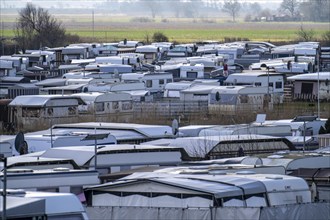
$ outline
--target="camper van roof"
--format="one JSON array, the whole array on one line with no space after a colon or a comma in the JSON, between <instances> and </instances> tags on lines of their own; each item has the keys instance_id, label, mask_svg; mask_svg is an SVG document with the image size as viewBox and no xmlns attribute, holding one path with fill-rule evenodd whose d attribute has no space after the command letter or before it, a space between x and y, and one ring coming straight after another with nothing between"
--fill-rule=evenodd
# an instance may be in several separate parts
<instances>
[{"instance_id":1,"label":"camper van roof","mask_svg":"<svg viewBox=\"0 0 330 220\"><path fill-rule=\"evenodd\" d=\"M262 174L251 174L247 175L233 174L221 175L199 174L172 174L161 172L163 170L157 170L157 172L140 172L124 177L117 181L95 186L89 186L84 189L91 190L102 190L107 189L111 190L111 188L121 187L121 191L125 191L125 185L142 184L147 182L152 183L152 182L166 185L167 186L172 186L168 188L166 193L174 193L173 187L177 187L198 192L198 194L210 194L217 198L229 197L247 194L245 195L264 193L275 191L281 191L284 189L283 185L290 185L290 190L308 190L308 185L303 179L284 175Z\"/></svg>"},{"instance_id":2,"label":"camper van roof","mask_svg":"<svg viewBox=\"0 0 330 220\"><path fill-rule=\"evenodd\" d=\"M72 128L77 129L100 129L105 130L132 131L139 134L144 136L145 137L163 137L168 135L171 136L172 134L172 129L170 126L154 125L139 124L127 123L103 123L91 122L88 122L84 123L62 124L54 125L53 129L59 128L63 128L67 129Z\"/></svg>"},{"instance_id":3,"label":"camper van roof","mask_svg":"<svg viewBox=\"0 0 330 220\"><path fill-rule=\"evenodd\" d=\"M58 164L60 161L62 165L64 163L73 164L71 165L75 168L78 168L77 164L72 160L71 159L57 158L51 158L36 156L33 154L28 154L23 156L8 157L8 161L7 164L8 168L14 166L26 164L31 164L44 163L51 164L53 163ZM41 152L40 152L41 154L43 153Z\"/></svg>"},{"instance_id":4,"label":"camper van roof","mask_svg":"<svg viewBox=\"0 0 330 220\"><path fill-rule=\"evenodd\" d=\"M229 142L234 143L253 140L257 142L268 140L270 141L279 140L287 140L281 137L276 137L264 135L251 134L233 135L227 135L205 136L191 137L187 137L172 139L168 139L168 142L162 140L162 139L144 143L145 144L151 143L155 145L171 146L178 147L183 147L190 156L195 157L204 157L208 153L216 146L219 144Z\"/></svg>"},{"instance_id":5,"label":"camper van roof","mask_svg":"<svg viewBox=\"0 0 330 220\"><path fill-rule=\"evenodd\" d=\"M45 151L42 155L42 157L51 158L58 158L71 159L75 161L78 166L84 166L94 157L95 153L95 146L76 146L72 147L68 146L69 147L63 147L51 148ZM109 145L99 146L97 150L98 154L110 154L136 152L146 152L146 151L150 152L157 151L157 152L164 151L174 151L172 150L180 151L184 150L180 147L170 147L146 145L135 145L121 144L119 145Z\"/></svg>"},{"instance_id":6,"label":"camper van roof","mask_svg":"<svg viewBox=\"0 0 330 220\"><path fill-rule=\"evenodd\" d=\"M64 99L77 99L78 103L82 103L85 104L83 100L80 99L82 98L68 96L56 95L28 95L24 96L17 96L13 101L9 103L9 106L45 106L47 102L54 99L59 99L57 100Z\"/></svg>"},{"instance_id":7,"label":"camper van roof","mask_svg":"<svg viewBox=\"0 0 330 220\"><path fill-rule=\"evenodd\" d=\"M201 94L207 93L211 93L212 90L218 87L218 85L213 85L205 84L201 83L203 84L193 84L192 86L185 89L180 92L185 93L192 93L196 94L203 93Z\"/></svg>"},{"instance_id":8,"label":"camper van roof","mask_svg":"<svg viewBox=\"0 0 330 220\"><path fill-rule=\"evenodd\" d=\"M317 81L318 79L322 81L330 80L330 72L320 72L318 73L314 73L300 74L293 76L287 78L288 81Z\"/></svg>"}]
</instances>

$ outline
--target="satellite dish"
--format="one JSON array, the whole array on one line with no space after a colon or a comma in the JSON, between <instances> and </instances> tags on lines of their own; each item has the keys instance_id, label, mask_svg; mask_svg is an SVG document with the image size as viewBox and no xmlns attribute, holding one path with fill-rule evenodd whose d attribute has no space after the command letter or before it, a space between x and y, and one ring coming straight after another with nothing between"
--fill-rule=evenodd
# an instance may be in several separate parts
<instances>
[{"instance_id":1,"label":"satellite dish","mask_svg":"<svg viewBox=\"0 0 330 220\"><path fill-rule=\"evenodd\" d=\"M257 114L256 121L258 123L263 124L264 123L266 118L266 114Z\"/></svg>"},{"instance_id":2,"label":"satellite dish","mask_svg":"<svg viewBox=\"0 0 330 220\"><path fill-rule=\"evenodd\" d=\"M178 119L174 119L172 122L172 133L173 135L177 135L177 134L179 130L179 124L177 120Z\"/></svg>"},{"instance_id":3,"label":"satellite dish","mask_svg":"<svg viewBox=\"0 0 330 220\"><path fill-rule=\"evenodd\" d=\"M20 154L24 154L27 153L27 144L24 138L24 134L21 132L20 132L16 135L15 142L15 148Z\"/></svg>"}]
</instances>

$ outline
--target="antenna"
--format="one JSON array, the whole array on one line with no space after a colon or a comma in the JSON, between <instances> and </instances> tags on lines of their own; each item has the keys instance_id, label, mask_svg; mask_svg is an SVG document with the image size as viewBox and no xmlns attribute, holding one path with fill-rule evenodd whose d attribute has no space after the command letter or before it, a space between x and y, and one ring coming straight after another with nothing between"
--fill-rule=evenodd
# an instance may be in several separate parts
<instances>
[{"instance_id":1,"label":"antenna","mask_svg":"<svg viewBox=\"0 0 330 220\"><path fill-rule=\"evenodd\" d=\"M179 129L179 124L177 119L174 119L172 122L172 133L175 137L178 133Z\"/></svg>"},{"instance_id":2,"label":"antenna","mask_svg":"<svg viewBox=\"0 0 330 220\"><path fill-rule=\"evenodd\" d=\"M92 10L92 24L93 38L93 42L95 40L94 29L94 10Z\"/></svg>"}]
</instances>

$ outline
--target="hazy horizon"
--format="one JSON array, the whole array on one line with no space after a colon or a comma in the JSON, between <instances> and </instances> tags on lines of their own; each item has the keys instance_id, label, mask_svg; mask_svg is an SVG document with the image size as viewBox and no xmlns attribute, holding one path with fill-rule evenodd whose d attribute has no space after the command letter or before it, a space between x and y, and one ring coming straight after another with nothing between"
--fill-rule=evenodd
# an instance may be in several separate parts
<instances>
[{"instance_id":1,"label":"hazy horizon","mask_svg":"<svg viewBox=\"0 0 330 220\"><path fill-rule=\"evenodd\" d=\"M32 3L40 7L47 8L92 8L97 9L97 6L103 3L109 2L128 2L128 0L119 0L115 1L111 0L69 0L65 1L57 0L1 0L0 4L3 9L8 8L23 8L28 3ZM241 3L259 3L263 7L272 6L277 5L278 7L282 0L237 0ZM208 4L212 4L223 3L223 0L200 0ZM180 1L178 0L154 0L160 2L162 1L170 3L171 2ZM133 3L139 0L129 0Z\"/></svg>"}]
</instances>

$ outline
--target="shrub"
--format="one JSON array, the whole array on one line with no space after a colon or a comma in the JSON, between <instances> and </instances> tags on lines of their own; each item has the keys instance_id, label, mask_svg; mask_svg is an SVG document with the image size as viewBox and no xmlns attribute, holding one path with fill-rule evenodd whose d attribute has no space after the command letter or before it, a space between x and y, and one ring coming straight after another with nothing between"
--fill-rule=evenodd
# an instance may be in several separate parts
<instances>
[{"instance_id":1,"label":"shrub","mask_svg":"<svg viewBox=\"0 0 330 220\"><path fill-rule=\"evenodd\" d=\"M330 45L330 31L326 31L322 36L322 43L325 45Z\"/></svg>"},{"instance_id":2,"label":"shrub","mask_svg":"<svg viewBox=\"0 0 330 220\"><path fill-rule=\"evenodd\" d=\"M312 29L310 30L309 31L304 29L302 25L301 25L299 30L296 33L298 37L298 40L303 41L312 41L314 38L315 33Z\"/></svg>"},{"instance_id":3,"label":"shrub","mask_svg":"<svg viewBox=\"0 0 330 220\"><path fill-rule=\"evenodd\" d=\"M134 22L138 22L143 23L154 22L154 19L153 19L146 17L137 17L133 18L129 21Z\"/></svg>"},{"instance_id":4,"label":"shrub","mask_svg":"<svg viewBox=\"0 0 330 220\"><path fill-rule=\"evenodd\" d=\"M168 42L169 40L167 36L161 32L155 32L152 37L153 41L156 42Z\"/></svg>"},{"instance_id":5,"label":"shrub","mask_svg":"<svg viewBox=\"0 0 330 220\"><path fill-rule=\"evenodd\" d=\"M161 22L166 23L170 22L168 19L164 18L161 20Z\"/></svg>"}]
</instances>

